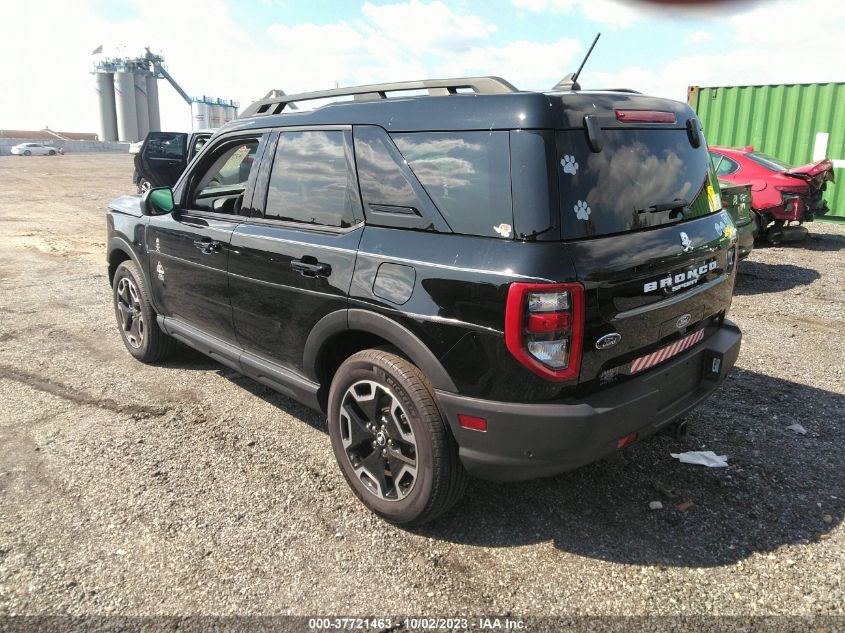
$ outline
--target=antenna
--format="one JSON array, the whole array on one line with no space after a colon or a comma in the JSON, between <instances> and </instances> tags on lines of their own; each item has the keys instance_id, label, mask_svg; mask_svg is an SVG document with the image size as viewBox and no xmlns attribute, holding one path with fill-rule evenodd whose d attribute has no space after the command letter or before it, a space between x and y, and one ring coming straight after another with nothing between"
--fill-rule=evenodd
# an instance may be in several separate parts
<instances>
[{"instance_id":1,"label":"antenna","mask_svg":"<svg viewBox=\"0 0 845 633\"><path fill-rule=\"evenodd\" d=\"M581 88L577 81L579 76L601 35L599 32L594 39L579 67L575 73L567 75L551 89L554 91L565 90L577 91L582 89Z\"/></svg>"}]
</instances>

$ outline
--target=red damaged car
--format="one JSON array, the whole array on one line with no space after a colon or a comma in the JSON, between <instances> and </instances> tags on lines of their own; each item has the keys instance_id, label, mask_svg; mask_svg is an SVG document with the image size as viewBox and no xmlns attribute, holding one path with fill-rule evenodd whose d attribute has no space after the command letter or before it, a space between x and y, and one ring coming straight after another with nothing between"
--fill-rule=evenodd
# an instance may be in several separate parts
<instances>
[{"instance_id":1,"label":"red damaged car","mask_svg":"<svg viewBox=\"0 0 845 633\"><path fill-rule=\"evenodd\" d=\"M833 182L834 178L832 161L825 159L797 167L791 166L780 160L755 151L751 145L741 149L714 147L709 148L719 179L742 184L750 184L752 189L752 207L757 215L759 225L759 235L772 243L800 240L807 235L806 229L800 225L826 213L829 209L822 196L828 181Z\"/></svg>"}]
</instances>

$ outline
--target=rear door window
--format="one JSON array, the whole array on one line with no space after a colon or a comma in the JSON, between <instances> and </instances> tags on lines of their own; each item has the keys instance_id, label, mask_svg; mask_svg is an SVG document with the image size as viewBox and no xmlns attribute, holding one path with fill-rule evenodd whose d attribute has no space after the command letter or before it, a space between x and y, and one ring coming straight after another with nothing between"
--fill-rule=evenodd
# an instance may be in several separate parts
<instances>
[{"instance_id":1,"label":"rear door window","mask_svg":"<svg viewBox=\"0 0 845 633\"><path fill-rule=\"evenodd\" d=\"M351 167L351 137L347 139L343 131L285 131L280 134L272 167L264 214L265 219L271 219L342 228L351 227L356 221L356 214L358 194L354 182L354 171Z\"/></svg>"},{"instance_id":2,"label":"rear door window","mask_svg":"<svg viewBox=\"0 0 845 633\"><path fill-rule=\"evenodd\" d=\"M719 189L706 146L692 148L685 130L669 129L606 129L602 131L603 147L599 153L591 152L583 130L558 132L559 171L561 219L564 239L616 234L680 222L722 210Z\"/></svg>"},{"instance_id":3,"label":"rear door window","mask_svg":"<svg viewBox=\"0 0 845 633\"><path fill-rule=\"evenodd\" d=\"M150 133L146 141L144 152L146 158L152 160L180 160L185 157L187 135L183 133L172 133L160 132L158 133Z\"/></svg>"},{"instance_id":4,"label":"rear door window","mask_svg":"<svg viewBox=\"0 0 845 633\"><path fill-rule=\"evenodd\" d=\"M509 132L470 131L466 132L433 132L394 134L392 138L414 173L454 232L473 235L511 238L512 234L513 216L511 196L509 141Z\"/></svg>"}]
</instances>

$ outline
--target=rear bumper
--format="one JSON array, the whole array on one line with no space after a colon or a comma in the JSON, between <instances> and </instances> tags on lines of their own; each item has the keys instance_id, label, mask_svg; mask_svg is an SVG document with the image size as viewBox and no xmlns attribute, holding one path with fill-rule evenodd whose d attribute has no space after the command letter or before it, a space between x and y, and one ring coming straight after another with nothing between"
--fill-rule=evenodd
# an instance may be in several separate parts
<instances>
[{"instance_id":1,"label":"rear bumper","mask_svg":"<svg viewBox=\"0 0 845 633\"><path fill-rule=\"evenodd\" d=\"M742 334L732 322L726 321L717 332L688 352L662 364L639 377L579 400L562 402L529 404L507 403L470 398L438 390L437 396L459 446L461 460L469 473L479 478L497 480L526 480L560 473L597 460L615 451L619 440L635 432L642 438L675 421L710 395L723 381L738 357ZM458 413L486 418L489 430L481 432L461 428L457 420ZM720 360L717 373L711 373L715 358Z\"/></svg>"}]
</instances>

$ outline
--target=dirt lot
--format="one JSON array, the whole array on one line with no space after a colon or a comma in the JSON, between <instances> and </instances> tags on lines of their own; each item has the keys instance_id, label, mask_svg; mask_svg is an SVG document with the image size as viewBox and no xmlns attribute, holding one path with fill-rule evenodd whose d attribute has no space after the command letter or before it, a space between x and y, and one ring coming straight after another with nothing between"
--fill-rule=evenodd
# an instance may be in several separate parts
<instances>
[{"instance_id":1,"label":"dirt lot","mask_svg":"<svg viewBox=\"0 0 845 633\"><path fill-rule=\"evenodd\" d=\"M116 330L104 263L105 207L110 198L130 191L131 161L127 155L69 155L52 158L0 157L0 614L480 614L760 614L845 615L845 532L841 525L845 509L845 225L811 224L811 238L795 246L757 249L742 265L732 315L746 335L737 369L719 392L690 416L691 434L681 441L663 435L633 446L609 460L555 478L520 484L473 482L463 503L435 525L415 530L397 529L371 516L352 496L335 465L321 416L186 349L162 366L141 366L126 353ZM668 453L701 449L729 455L729 470L680 465ZM806 436L786 430L794 422L806 427ZM651 501L662 501L663 510L648 509Z\"/></svg>"}]
</instances>

